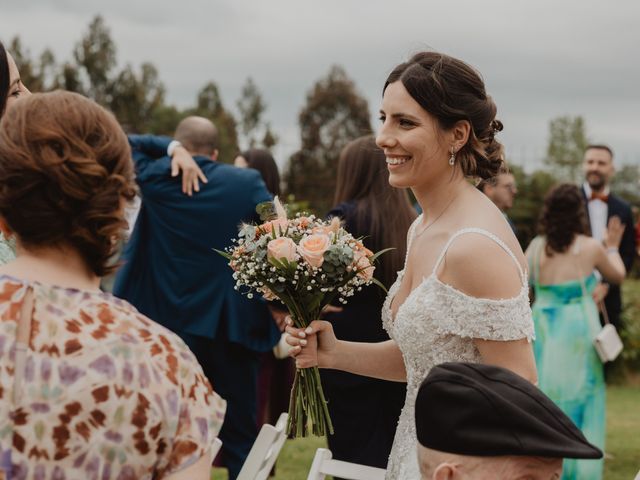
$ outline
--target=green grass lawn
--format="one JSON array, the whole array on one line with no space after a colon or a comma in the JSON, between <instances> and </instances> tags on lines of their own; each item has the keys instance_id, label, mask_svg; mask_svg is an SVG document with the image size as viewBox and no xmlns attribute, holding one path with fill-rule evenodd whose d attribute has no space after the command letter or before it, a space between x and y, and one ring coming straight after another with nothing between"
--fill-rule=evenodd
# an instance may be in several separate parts
<instances>
[{"instance_id":1,"label":"green grass lawn","mask_svg":"<svg viewBox=\"0 0 640 480\"><path fill-rule=\"evenodd\" d=\"M607 396L607 431L606 450L608 457L605 463L605 480L633 480L640 467L640 386L613 386L608 388ZM307 438L309 439L287 440L278 460L275 480L305 480L316 449L326 445L324 438ZM226 470L220 469L215 469L212 476L212 480L227 480Z\"/></svg>"}]
</instances>

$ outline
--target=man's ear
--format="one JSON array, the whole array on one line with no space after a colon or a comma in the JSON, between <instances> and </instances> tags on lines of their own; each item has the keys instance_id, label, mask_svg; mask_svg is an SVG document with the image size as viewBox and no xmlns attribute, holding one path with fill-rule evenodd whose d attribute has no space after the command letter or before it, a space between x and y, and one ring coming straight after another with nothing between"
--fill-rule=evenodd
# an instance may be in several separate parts
<instances>
[{"instance_id":1,"label":"man's ear","mask_svg":"<svg viewBox=\"0 0 640 480\"><path fill-rule=\"evenodd\" d=\"M458 478L457 472L458 472L457 466L454 464L445 462L439 465L435 470L432 477L433 480L453 480Z\"/></svg>"},{"instance_id":2,"label":"man's ear","mask_svg":"<svg viewBox=\"0 0 640 480\"><path fill-rule=\"evenodd\" d=\"M214 150L210 157L212 159L210 160L216 161L218 157L219 152L216 148L216 150Z\"/></svg>"}]
</instances>

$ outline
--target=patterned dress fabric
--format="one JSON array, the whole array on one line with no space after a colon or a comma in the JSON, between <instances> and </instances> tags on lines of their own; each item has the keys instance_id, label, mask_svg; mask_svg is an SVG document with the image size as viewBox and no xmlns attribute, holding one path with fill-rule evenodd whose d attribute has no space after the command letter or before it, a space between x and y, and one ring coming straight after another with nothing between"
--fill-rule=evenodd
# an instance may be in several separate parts
<instances>
[{"instance_id":1,"label":"patterned dress fabric","mask_svg":"<svg viewBox=\"0 0 640 480\"><path fill-rule=\"evenodd\" d=\"M407 375L407 397L400 417L385 477L389 480L421 480L417 459L417 443L414 414L416 396L420 385L433 366L445 362L481 362L481 357L472 339L508 341L526 338L530 342L535 335L529 304L527 279L515 257L504 242L486 230L469 228L456 232L445 246L430 275L410 293L402 305L397 309L396 318L392 318L391 303L400 287L406 268L399 272L397 280L390 289L382 311L383 324L392 339L396 341L403 356ZM522 281L522 288L518 296L510 299L497 300L472 297L438 280L436 272L449 247L456 238L468 234L484 235L494 241L508 253L520 270ZM407 259L415 227L420 216L409 230L408 238Z\"/></svg>"},{"instance_id":2,"label":"patterned dress fabric","mask_svg":"<svg viewBox=\"0 0 640 480\"><path fill-rule=\"evenodd\" d=\"M110 480L159 479L190 466L210 450L223 422L225 402L214 392L193 355L177 336L140 314L129 304L107 293L69 289L0 276L0 479ZM29 345L17 343L16 334L22 305L29 290L34 293Z\"/></svg>"},{"instance_id":3,"label":"patterned dress fabric","mask_svg":"<svg viewBox=\"0 0 640 480\"><path fill-rule=\"evenodd\" d=\"M536 337L534 348L540 388L548 396L570 417L590 442L604 450L606 423L606 391L603 367L592 342L601 329L598 311L591 295L598 282L596 275L592 274L585 278L551 285L537 284L538 275L534 275L535 302L532 306ZM562 480L600 480L603 474L603 460L568 460L564 461Z\"/></svg>"}]
</instances>

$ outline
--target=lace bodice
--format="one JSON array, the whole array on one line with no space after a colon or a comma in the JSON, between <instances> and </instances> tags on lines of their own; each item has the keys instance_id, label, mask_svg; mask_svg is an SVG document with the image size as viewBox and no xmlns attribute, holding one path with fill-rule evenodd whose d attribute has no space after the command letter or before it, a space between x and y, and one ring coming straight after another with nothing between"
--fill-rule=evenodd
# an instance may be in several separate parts
<instances>
[{"instance_id":1,"label":"lace bodice","mask_svg":"<svg viewBox=\"0 0 640 480\"><path fill-rule=\"evenodd\" d=\"M475 228L468 228L456 232L445 245L430 275L408 295L403 304L397 309L396 318L392 318L391 303L399 289L406 270L406 264L389 290L382 312L383 325L391 338L396 341L402 353L407 373L407 397L399 421L387 469L387 479L420 480L416 453L416 437L414 417L415 400L419 386L432 367L443 362L459 361L464 362L481 362L480 355L473 342L474 338L503 341L522 339L533 340L534 330L528 296L527 278L516 258L504 242L490 232ZM516 263L521 274L522 288L517 297L501 300L484 299L472 297L440 281L436 274L438 268L451 244L460 236L467 234L478 234L489 238L502 247ZM408 238L407 259L411 247L416 221L409 230Z\"/></svg>"}]
</instances>

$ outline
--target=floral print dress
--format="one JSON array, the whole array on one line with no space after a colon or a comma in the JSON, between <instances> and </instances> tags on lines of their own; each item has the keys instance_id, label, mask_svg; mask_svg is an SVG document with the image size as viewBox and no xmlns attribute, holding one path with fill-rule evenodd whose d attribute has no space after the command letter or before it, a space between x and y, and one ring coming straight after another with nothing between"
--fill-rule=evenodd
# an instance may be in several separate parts
<instances>
[{"instance_id":1,"label":"floral print dress","mask_svg":"<svg viewBox=\"0 0 640 480\"><path fill-rule=\"evenodd\" d=\"M222 424L226 404L212 389L195 357L177 336L139 313L133 306L107 293L69 289L0 276L0 479L117 480L162 478L187 467L209 452ZM31 290L33 300L29 345L19 344L15 338L26 293Z\"/></svg>"}]
</instances>

